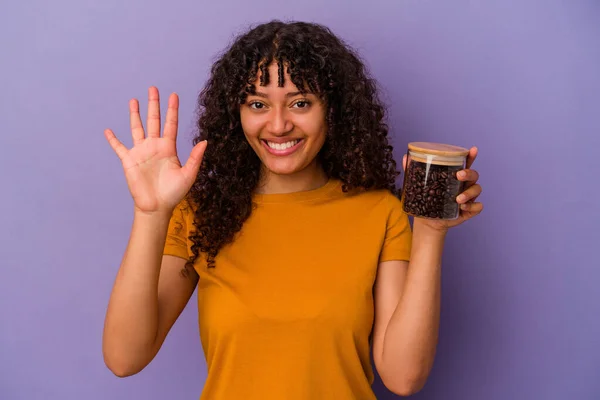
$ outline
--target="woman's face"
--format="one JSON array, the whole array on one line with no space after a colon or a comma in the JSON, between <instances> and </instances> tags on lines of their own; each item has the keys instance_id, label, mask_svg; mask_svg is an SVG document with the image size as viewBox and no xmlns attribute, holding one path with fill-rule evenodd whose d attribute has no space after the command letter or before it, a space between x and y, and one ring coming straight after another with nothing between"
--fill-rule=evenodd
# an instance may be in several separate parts
<instances>
[{"instance_id":1,"label":"woman's face","mask_svg":"<svg viewBox=\"0 0 600 400\"><path fill-rule=\"evenodd\" d=\"M247 140L263 163L268 172L280 175L287 175L294 174L309 168L317 168L316 157L324 143L327 130L325 115L325 106L316 95L312 94L301 95L287 73L285 77L285 83L283 87L277 87L278 65L274 63L269 66L270 83L266 86L260 86L260 71L256 83L256 95L248 95L246 102L240 106L240 114L242 127Z\"/></svg>"}]
</instances>

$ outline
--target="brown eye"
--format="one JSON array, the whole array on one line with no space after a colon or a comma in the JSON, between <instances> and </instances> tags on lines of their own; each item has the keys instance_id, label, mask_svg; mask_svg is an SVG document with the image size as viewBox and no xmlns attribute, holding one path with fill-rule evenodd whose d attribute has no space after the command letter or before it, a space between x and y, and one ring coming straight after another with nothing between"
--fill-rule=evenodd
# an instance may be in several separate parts
<instances>
[{"instance_id":1,"label":"brown eye","mask_svg":"<svg viewBox=\"0 0 600 400\"><path fill-rule=\"evenodd\" d=\"M307 101L301 100L297 102L293 105L296 106L298 108L306 108L311 104Z\"/></svg>"},{"instance_id":2,"label":"brown eye","mask_svg":"<svg viewBox=\"0 0 600 400\"><path fill-rule=\"evenodd\" d=\"M260 110L264 108L264 104L260 102L250 102L248 106L253 109L258 110Z\"/></svg>"}]
</instances>

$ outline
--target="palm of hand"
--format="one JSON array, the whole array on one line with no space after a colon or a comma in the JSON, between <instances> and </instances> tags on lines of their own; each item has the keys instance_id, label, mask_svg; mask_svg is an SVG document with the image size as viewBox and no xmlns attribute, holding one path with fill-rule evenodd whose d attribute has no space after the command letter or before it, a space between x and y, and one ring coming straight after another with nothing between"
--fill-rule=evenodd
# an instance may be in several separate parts
<instances>
[{"instance_id":1,"label":"palm of hand","mask_svg":"<svg viewBox=\"0 0 600 400\"><path fill-rule=\"evenodd\" d=\"M190 186L187 177L181 172L181 165L177 156L174 143L168 139L160 138L148 138L140 144L133 147L122 161L125 174L132 196L137 207L143 211L160 209L162 204L168 207L175 207L173 203L184 196L186 189Z\"/></svg>"},{"instance_id":2,"label":"palm of hand","mask_svg":"<svg viewBox=\"0 0 600 400\"><path fill-rule=\"evenodd\" d=\"M194 182L200 166L206 146L206 141L198 143L193 149L185 165L182 166L177 156L176 143L178 116L178 97L174 94L170 95L163 138L160 135L160 111L158 90L152 86L149 90L148 118L147 125L148 134L146 138L139 114L139 106L136 100L130 101L130 119L134 148L128 149L119 141L111 130L106 130L105 135L111 146L121 160L129 189L134 201L136 209L147 213L169 211L173 209L183 198Z\"/></svg>"}]
</instances>

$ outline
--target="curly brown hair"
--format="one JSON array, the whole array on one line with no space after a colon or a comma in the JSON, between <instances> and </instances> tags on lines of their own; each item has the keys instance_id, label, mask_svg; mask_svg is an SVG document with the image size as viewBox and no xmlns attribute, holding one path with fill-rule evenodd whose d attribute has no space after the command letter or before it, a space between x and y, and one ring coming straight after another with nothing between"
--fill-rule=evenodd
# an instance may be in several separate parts
<instances>
[{"instance_id":1,"label":"curly brown hair","mask_svg":"<svg viewBox=\"0 0 600 400\"><path fill-rule=\"evenodd\" d=\"M376 82L368 74L364 65L354 51L326 27L313 23L272 21L256 26L238 37L229 48L212 66L211 75L198 100L199 115L197 125L200 134L192 140L194 145L205 139L208 144L198 176L188 195L194 206L194 231L190 236L194 256L191 263L204 252L209 267L214 267L217 254L222 247L232 241L253 209L253 194L258 185L261 171L261 161L245 139L240 119L240 107L255 90L254 82L261 71L260 86L267 85L269 81L268 67L273 61L278 63L278 86L284 86L284 66L291 80L300 91L309 90L319 96L326 106L327 133L325 142L317 157L328 177L341 180L343 191L355 190L387 189L397 196L396 179L399 174L388 139L388 127L384 121L385 110L378 97Z\"/></svg>"}]
</instances>

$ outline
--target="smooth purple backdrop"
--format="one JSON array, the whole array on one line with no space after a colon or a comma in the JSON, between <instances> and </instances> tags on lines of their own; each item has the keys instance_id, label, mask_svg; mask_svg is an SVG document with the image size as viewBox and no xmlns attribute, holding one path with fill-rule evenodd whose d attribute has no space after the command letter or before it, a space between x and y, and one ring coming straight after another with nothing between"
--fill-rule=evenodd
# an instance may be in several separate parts
<instances>
[{"instance_id":1,"label":"smooth purple backdrop","mask_svg":"<svg viewBox=\"0 0 600 400\"><path fill-rule=\"evenodd\" d=\"M423 400L591 400L600 398L600 263L598 258L600 197L597 159L600 130L600 3L596 1L461 0L347 1L134 1L100 0L9 1L0 4L0 192L0 400L198 399L205 377L205 364L198 336L195 297L173 329L157 358L140 375L118 380L104 365L101 353L103 319L109 295L128 237L133 209L120 164L103 138L103 129L110 126L129 146L128 99L138 96L145 112L147 86L157 85L165 100L169 92L178 91L181 99L180 156L187 159L194 123L195 101L215 57L241 28L273 18L310 20L326 24L361 52L383 89L398 159L411 140L440 141L466 146L477 145L481 153L474 167L480 171L485 209L480 217L451 231L444 259L441 337L436 363L426 388L413 398ZM376 390L380 399L396 399L377 382Z\"/></svg>"}]
</instances>

